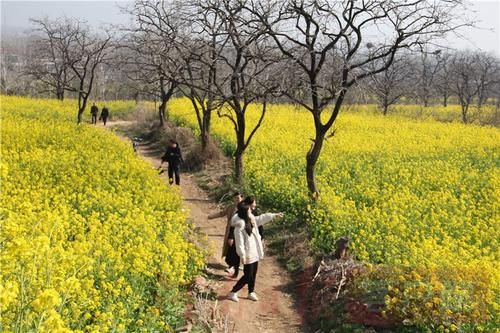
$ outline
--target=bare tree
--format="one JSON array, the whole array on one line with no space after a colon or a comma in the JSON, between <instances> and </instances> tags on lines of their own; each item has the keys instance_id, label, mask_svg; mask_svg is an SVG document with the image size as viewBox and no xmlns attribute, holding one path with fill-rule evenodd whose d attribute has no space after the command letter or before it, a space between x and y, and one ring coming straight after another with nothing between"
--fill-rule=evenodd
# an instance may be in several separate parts
<instances>
[{"instance_id":1,"label":"bare tree","mask_svg":"<svg viewBox=\"0 0 500 333\"><path fill-rule=\"evenodd\" d=\"M200 130L200 138L203 152L207 147L210 135L212 111L218 107L215 100L216 92L215 85L217 81L217 74L221 57L226 45L229 40L229 36L225 31L225 23L220 11L216 10L219 6L219 0L187 1L183 7L183 18L187 24L181 46L183 50L185 70L183 73L180 88L191 101L197 117L198 126Z\"/></svg>"},{"instance_id":2,"label":"bare tree","mask_svg":"<svg viewBox=\"0 0 500 333\"><path fill-rule=\"evenodd\" d=\"M435 95L435 91L433 88L435 85L437 74L441 67L440 56L441 50L437 50L430 52L424 47L422 47L417 61L414 66L415 70L415 80L417 83L415 92L418 99L423 105L425 107L429 106L430 101Z\"/></svg>"},{"instance_id":3,"label":"bare tree","mask_svg":"<svg viewBox=\"0 0 500 333\"><path fill-rule=\"evenodd\" d=\"M397 103L400 98L404 96L407 91L407 83L409 75L409 70L408 59L404 57L400 57L395 59L392 64L386 71L372 76L367 86L370 91L375 97L381 110L382 110L383 115L387 115L389 106Z\"/></svg>"},{"instance_id":4,"label":"bare tree","mask_svg":"<svg viewBox=\"0 0 500 333\"><path fill-rule=\"evenodd\" d=\"M477 70L477 77L476 81L477 89L477 105L478 109L480 109L489 96L491 89L500 79L500 64L499 59L492 55L484 52L479 52L475 54L476 61L475 66Z\"/></svg>"},{"instance_id":5,"label":"bare tree","mask_svg":"<svg viewBox=\"0 0 500 333\"><path fill-rule=\"evenodd\" d=\"M57 99L62 100L64 99L65 90L69 87L69 83L75 75L71 72L66 55L69 53L69 48L73 46L77 38L78 30L74 28L75 24L68 18L64 17L51 21L46 17L39 19L31 19L32 24L34 25L33 32L36 37L32 41L30 47L34 56L24 73L44 84L46 90L55 93Z\"/></svg>"},{"instance_id":6,"label":"bare tree","mask_svg":"<svg viewBox=\"0 0 500 333\"><path fill-rule=\"evenodd\" d=\"M448 52L444 53L442 52L437 54L438 60L440 65L436 74L436 78L434 83L434 87L441 96L442 100L442 105L447 108L448 102L451 92L450 87L452 84L452 73L451 68L452 54Z\"/></svg>"},{"instance_id":7,"label":"bare tree","mask_svg":"<svg viewBox=\"0 0 500 333\"><path fill-rule=\"evenodd\" d=\"M28 65L33 58L31 53L31 49L27 46L30 44L30 37L23 34L19 34L14 32L7 33L2 30L2 37L0 41L1 44L0 49L0 91L4 94L26 95L27 94L35 93L36 83L24 74Z\"/></svg>"},{"instance_id":8,"label":"bare tree","mask_svg":"<svg viewBox=\"0 0 500 333\"><path fill-rule=\"evenodd\" d=\"M298 79L308 99L299 98L284 90L291 100L301 105L311 113L315 127L315 136L306 157L306 174L308 189L314 199L319 195L315 177L315 169L323 144L336 120L348 91L359 81L385 71L391 65L398 50L424 44L436 36L442 36L445 32L453 30L462 24L456 21L455 8L463 5L461 0L440 1L426 0L403 1L359 0L332 1L322 0L296 0L265 2L255 0L251 9L267 27L267 31L283 55L297 67ZM332 104L332 109L326 117L322 117L323 112ZM370 65L376 62L380 65L374 67ZM376 30L376 37L369 37Z\"/></svg>"},{"instance_id":9,"label":"bare tree","mask_svg":"<svg viewBox=\"0 0 500 333\"><path fill-rule=\"evenodd\" d=\"M65 90L76 93L78 97L78 109L77 120L80 124L90 94L91 94L97 69L99 65L109 60L111 53L111 37L107 32L105 37L93 33L85 23L70 18L61 18L51 21L46 18L41 20L32 20L36 26L35 31L41 32L43 36L39 37L35 52L41 52L40 62L32 68L32 74L45 84L53 88L58 98L63 99Z\"/></svg>"},{"instance_id":10,"label":"bare tree","mask_svg":"<svg viewBox=\"0 0 500 333\"><path fill-rule=\"evenodd\" d=\"M65 56L70 69L75 76L71 86L65 89L76 93L78 97L78 109L77 122L80 123L87 104L87 100L92 92L97 66L111 59L112 54L111 43L112 38L109 34L103 37L93 34L88 27L81 23L77 22L70 27L74 32L74 39L70 44L67 52Z\"/></svg>"},{"instance_id":11,"label":"bare tree","mask_svg":"<svg viewBox=\"0 0 500 333\"><path fill-rule=\"evenodd\" d=\"M478 74L476 66L477 56L469 52L462 52L455 55L452 61L453 84L451 88L454 94L458 97L461 107L462 123L467 123L470 121L469 116L469 108L471 103L478 93L479 85L477 84Z\"/></svg>"},{"instance_id":12,"label":"bare tree","mask_svg":"<svg viewBox=\"0 0 500 333\"><path fill-rule=\"evenodd\" d=\"M123 44L128 51L122 54L122 62L127 69L128 77L133 81L137 83L136 87L141 93L151 95L160 100L159 113L160 126L163 126L167 116L167 104L179 86L179 78L183 70L182 55L180 51L179 31L181 23L181 19L177 13L178 8L175 2L167 1L159 1L153 2L142 0L137 0L129 11L134 17L134 27L125 29L129 37Z\"/></svg>"},{"instance_id":13,"label":"bare tree","mask_svg":"<svg viewBox=\"0 0 500 333\"><path fill-rule=\"evenodd\" d=\"M272 67L275 62L273 47L266 38L264 25L256 19L248 9L249 1L229 0L219 0L211 9L224 19L224 32L228 37L227 45L219 58L220 67L218 71L218 78L215 82L216 96L219 105L218 116L228 118L233 125L236 138L236 148L234 153L235 165L235 180L241 184L243 173L243 156L257 130L261 127L267 108L267 100L276 88L271 79L273 71ZM246 115L249 107L252 103L259 103L260 113L259 119L253 127L248 128Z\"/></svg>"}]
</instances>

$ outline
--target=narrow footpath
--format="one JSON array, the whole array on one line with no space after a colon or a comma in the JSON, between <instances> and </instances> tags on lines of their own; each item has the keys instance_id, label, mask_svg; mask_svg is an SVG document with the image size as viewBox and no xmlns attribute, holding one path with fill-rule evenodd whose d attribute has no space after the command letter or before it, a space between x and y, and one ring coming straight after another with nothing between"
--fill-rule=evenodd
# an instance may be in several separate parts
<instances>
[{"instance_id":1,"label":"narrow footpath","mask_svg":"<svg viewBox=\"0 0 500 333\"><path fill-rule=\"evenodd\" d=\"M220 257L226 221L225 217L211 220L207 218L209 214L220 210L197 185L193 175L188 173L182 173L180 189L183 197L184 205L189 211L189 216L200 231L206 234L210 245L212 254L207 263L208 282L218 295L217 300L213 302L212 308L216 307L222 316L227 317L230 323L228 332L253 333L253 332L266 333L282 332L289 333L305 332L299 312L294 303L293 297L290 291L292 282L287 273L279 264L275 257L266 257L259 264L255 291L259 298L258 303L247 299L247 290L245 286L239 293L240 299L238 303L228 300L227 296L237 279L233 279L223 269L227 266ZM137 147L137 152L155 168L160 164L160 157L152 154L147 144L143 143ZM110 127L116 125L127 125L125 121L109 123ZM165 172L163 176L168 187L168 179ZM239 278L243 274L241 269Z\"/></svg>"}]
</instances>

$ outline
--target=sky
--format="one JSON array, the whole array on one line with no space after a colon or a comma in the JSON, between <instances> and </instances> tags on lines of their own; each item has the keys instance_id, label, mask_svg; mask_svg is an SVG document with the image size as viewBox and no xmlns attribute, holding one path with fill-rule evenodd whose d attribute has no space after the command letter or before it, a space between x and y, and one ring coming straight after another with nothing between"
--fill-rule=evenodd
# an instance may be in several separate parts
<instances>
[{"instance_id":1,"label":"sky","mask_svg":"<svg viewBox=\"0 0 500 333\"><path fill-rule=\"evenodd\" d=\"M72 0L58 1L8 1L0 0L1 24L2 34L13 31L26 31L30 26L29 17L45 17L54 18L63 16L76 17L85 20L92 26L98 26L102 24L126 24L129 20L129 16L120 12L119 6L126 6L129 1L102 0L98 1L76 1ZM447 43L452 47L458 49L480 49L494 53L500 58L500 0L470 0L472 12L469 16L478 21L477 28L470 28L461 31L461 38L454 36L448 36Z\"/></svg>"}]
</instances>

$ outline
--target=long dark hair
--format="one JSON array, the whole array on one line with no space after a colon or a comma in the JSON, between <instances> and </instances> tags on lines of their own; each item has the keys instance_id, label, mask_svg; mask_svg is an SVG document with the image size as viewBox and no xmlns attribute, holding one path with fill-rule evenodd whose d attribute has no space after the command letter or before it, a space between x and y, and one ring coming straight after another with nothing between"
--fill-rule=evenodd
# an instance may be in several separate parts
<instances>
[{"instance_id":1,"label":"long dark hair","mask_svg":"<svg viewBox=\"0 0 500 333\"><path fill-rule=\"evenodd\" d=\"M246 202L244 203L250 206L256 201L256 198L252 196L248 196L242 201Z\"/></svg>"},{"instance_id":2,"label":"long dark hair","mask_svg":"<svg viewBox=\"0 0 500 333\"><path fill-rule=\"evenodd\" d=\"M251 221L250 217L248 213L250 206L250 205L245 202L241 202L238 206L237 209L237 213L238 217L239 217L245 221L245 230L249 236L252 234L253 225Z\"/></svg>"}]
</instances>

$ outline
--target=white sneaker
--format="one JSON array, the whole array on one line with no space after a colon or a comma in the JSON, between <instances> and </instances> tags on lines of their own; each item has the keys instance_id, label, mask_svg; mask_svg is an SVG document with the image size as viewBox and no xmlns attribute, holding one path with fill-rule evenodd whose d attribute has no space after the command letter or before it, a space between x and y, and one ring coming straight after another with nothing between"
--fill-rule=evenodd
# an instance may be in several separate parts
<instances>
[{"instance_id":1,"label":"white sneaker","mask_svg":"<svg viewBox=\"0 0 500 333\"><path fill-rule=\"evenodd\" d=\"M239 300L237 293L231 292L230 292L228 296L229 299L235 302L238 302Z\"/></svg>"},{"instance_id":2,"label":"white sneaker","mask_svg":"<svg viewBox=\"0 0 500 333\"><path fill-rule=\"evenodd\" d=\"M225 271L226 272L230 274L231 275L233 275L235 270L234 269L233 267L228 267L230 268L226 268Z\"/></svg>"},{"instance_id":3,"label":"white sneaker","mask_svg":"<svg viewBox=\"0 0 500 333\"><path fill-rule=\"evenodd\" d=\"M248 299L255 301L258 301L258 298L255 292L251 292L250 294L249 292Z\"/></svg>"}]
</instances>

